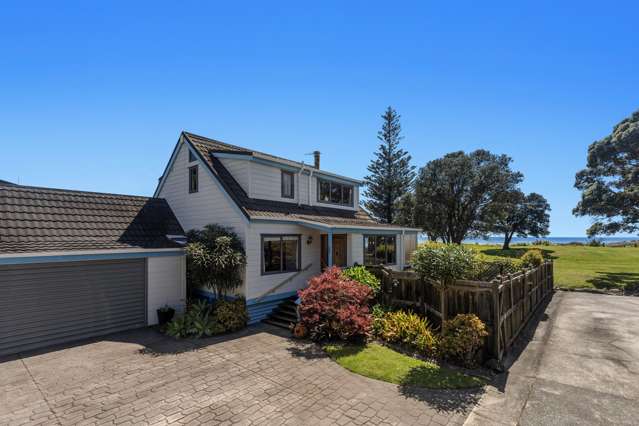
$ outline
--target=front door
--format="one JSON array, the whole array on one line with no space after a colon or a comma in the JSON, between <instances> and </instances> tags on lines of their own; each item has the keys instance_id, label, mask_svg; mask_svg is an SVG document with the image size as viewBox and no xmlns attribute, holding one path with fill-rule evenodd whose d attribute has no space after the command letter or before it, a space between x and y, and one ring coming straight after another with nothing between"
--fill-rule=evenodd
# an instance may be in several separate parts
<instances>
[{"instance_id":1,"label":"front door","mask_svg":"<svg viewBox=\"0 0 639 426\"><path fill-rule=\"evenodd\" d=\"M346 234L333 234L333 265L343 267L347 266L347 241ZM328 238L327 234L321 234L321 262L322 270L328 266Z\"/></svg>"}]
</instances>

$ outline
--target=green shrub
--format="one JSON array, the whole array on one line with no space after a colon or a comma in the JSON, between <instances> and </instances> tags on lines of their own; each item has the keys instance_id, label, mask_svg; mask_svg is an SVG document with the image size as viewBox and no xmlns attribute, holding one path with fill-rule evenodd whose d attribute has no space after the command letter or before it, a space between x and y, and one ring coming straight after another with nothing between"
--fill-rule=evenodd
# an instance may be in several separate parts
<instances>
[{"instance_id":1,"label":"green shrub","mask_svg":"<svg viewBox=\"0 0 639 426\"><path fill-rule=\"evenodd\" d=\"M245 327L248 321L248 313L246 307L246 302L243 297L239 297L231 301L223 300L216 301L214 305L214 316L216 321L225 332L237 331Z\"/></svg>"},{"instance_id":2,"label":"green shrub","mask_svg":"<svg viewBox=\"0 0 639 426\"><path fill-rule=\"evenodd\" d=\"M242 270L246 262L246 258L242 242L233 229L214 224L208 224L201 230L192 230L187 233L188 243L186 247L187 261L187 276L190 289L201 287L206 287L215 291L220 300L230 291L234 290L242 284Z\"/></svg>"},{"instance_id":3,"label":"green shrub","mask_svg":"<svg viewBox=\"0 0 639 426\"><path fill-rule=\"evenodd\" d=\"M211 304L204 300L198 300L188 305L186 312L182 315L175 318L167 324L165 332L169 335L177 338L192 337L200 338L204 336L210 336L227 332L236 331L246 326L248 319L248 315L244 298L238 298L232 301L219 300Z\"/></svg>"},{"instance_id":4,"label":"green shrub","mask_svg":"<svg viewBox=\"0 0 639 426\"><path fill-rule=\"evenodd\" d=\"M548 240L540 239L533 241L532 244L533 245L549 246L552 245L552 242Z\"/></svg>"},{"instance_id":5,"label":"green shrub","mask_svg":"<svg viewBox=\"0 0 639 426\"><path fill-rule=\"evenodd\" d=\"M378 337L390 343L400 343L416 349L421 353L427 356L435 356L437 353L437 340L430 327L427 320L411 312L400 311L386 312L380 324Z\"/></svg>"},{"instance_id":6,"label":"green shrub","mask_svg":"<svg viewBox=\"0 0 639 426\"><path fill-rule=\"evenodd\" d=\"M471 368L476 366L479 360L480 351L483 346L484 339L488 334L485 324L474 314L459 314L452 319L444 322L442 334L440 340L440 350L443 357L451 361L459 363L463 366Z\"/></svg>"},{"instance_id":7,"label":"green shrub","mask_svg":"<svg viewBox=\"0 0 639 426\"><path fill-rule=\"evenodd\" d=\"M372 331L374 335L379 336L382 330L385 317L390 311L390 309L381 304L377 304L372 307L371 311L372 321Z\"/></svg>"},{"instance_id":8,"label":"green shrub","mask_svg":"<svg viewBox=\"0 0 639 426\"><path fill-rule=\"evenodd\" d=\"M429 279L433 280L443 287L446 287L454 282L455 280L464 278L473 271L474 261L476 256L476 252L463 246L454 244L425 244L418 249L414 254L412 260L413 266L416 272L424 279Z\"/></svg>"},{"instance_id":9,"label":"green shrub","mask_svg":"<svg viewBox=\"0 0 639 426\"><path fill-rule=\"evenodd\" d=\"M520 259L524 267L535 268L541 265L544 261L543 255L541 251L542 250L535 249L531 250L528 250Z\"/></svg>"},{"instance_id":10,"label":"green shrub","mask_svg":"<svg viewBox=\"0 0 639 426\"><path fill-rule=\"evenodd\" d=\"M603 241L599 239L593 238L588 241L587 245L593 247L603 247L606 245Z\"/></svg>"},{"instance_id":11,"label":"green shrub","mask_svg":"<svg viewBox=\"0 0 639 426\"><path fill-rule=\"evenodd\" d=\"M380 288L380 281L375 275L370 272L363 266L352 266L354 267L347 268L342 271L342 275L348 279L353 280L370 287L375 295L379 292Z\"/></svg>"},{"instance_id":12,"label":"green shrub","mask_svg":"<svg viewBox=\"0 0 639 426\"><path fill-rule=\"evenodd\" d=\"M504 275L516 273L522 269L524 265L521 259L496 256L489 256L484 254L480 254L475 257L473 265L472 271L467 274L467 278L472 280L489 281L500 275Z\"/></svg>"}]
</instances>

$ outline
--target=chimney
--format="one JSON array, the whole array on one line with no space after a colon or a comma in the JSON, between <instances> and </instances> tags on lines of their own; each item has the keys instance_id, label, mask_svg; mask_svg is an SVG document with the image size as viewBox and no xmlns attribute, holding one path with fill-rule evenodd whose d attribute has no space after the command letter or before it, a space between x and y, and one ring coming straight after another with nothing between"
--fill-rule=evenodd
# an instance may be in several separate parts
<instances>
[{"instance_id":1,"label":"chimney","mask_svg":"<svg viewBox=\"0 0 639 426\"><path fill-rule=\"evenodd\" d=\"M316 169L320 169L320 152L316 150L316 151L313 152L314 158L314 166Z\"/></svg>"}]
</instances>

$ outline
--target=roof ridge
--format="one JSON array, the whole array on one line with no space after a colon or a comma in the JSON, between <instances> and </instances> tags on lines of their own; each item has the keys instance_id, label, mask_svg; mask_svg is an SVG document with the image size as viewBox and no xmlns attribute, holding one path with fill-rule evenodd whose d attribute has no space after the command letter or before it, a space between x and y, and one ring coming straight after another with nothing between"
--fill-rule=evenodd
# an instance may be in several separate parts
<instances>
[{"instance_id":1,"label":"roof ridge","mask_svg":"<svg viewBox=\"0 0 639 426\"><path fill-rule=\"evenodd\" d=\"M147 200L159 200L166 201L164 198L135 195L112 193L103 192L85 191L68 189L23 185L12 184L6 185L0 183L0 189L11 190L27 190L35 192L41 191L44 192L65 193L70 194L89 195L107 197L111 197Z\"/></svg>"},{"instance_id":2,"label":"roof ridge","mask_svg":"<svg viewBox=\"0 0 639 426\"><path fill-rule=\"evenodd\" d=\"M204 136L196 134L191 132L183 131L182 133L186 135L188 137L194 137L205 140L203 141L222 145L227 147L245 151L255 152L259 152L252 149L231 144L214 139Z\"/></svg>"}]
</instances>

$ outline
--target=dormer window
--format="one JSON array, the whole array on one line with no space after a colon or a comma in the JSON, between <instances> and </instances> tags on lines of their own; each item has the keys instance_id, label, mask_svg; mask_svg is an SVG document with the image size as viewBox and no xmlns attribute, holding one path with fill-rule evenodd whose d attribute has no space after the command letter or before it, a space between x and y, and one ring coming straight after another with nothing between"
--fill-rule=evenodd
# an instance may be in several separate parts
<instances>
[{"instance_id":1,"label":"dormer window","mask_svg":"<svg viewBox=\"0 0 639 426\"><path fill-rule=\"evenodd\" d=\"M318 179L318 202L324 203L344 205L345 206L353 206L353 194L354 190L353 186L322 179Z\"/></svg>"},{"instance_id":2,"label":"dormer window","mask_svg":"<svg viewBox=\"0 0 639 426\"><path fill-rule=\"evenodd\" d=\"M293 199L294 197L294 173L286 171L281 171L281 194L282 198L286 198Z\"/></svg>"}]
</instances>

